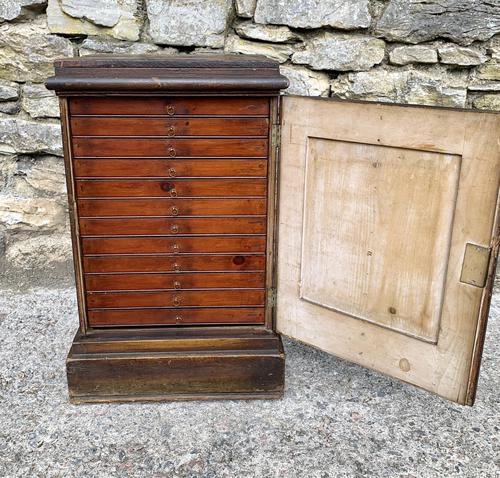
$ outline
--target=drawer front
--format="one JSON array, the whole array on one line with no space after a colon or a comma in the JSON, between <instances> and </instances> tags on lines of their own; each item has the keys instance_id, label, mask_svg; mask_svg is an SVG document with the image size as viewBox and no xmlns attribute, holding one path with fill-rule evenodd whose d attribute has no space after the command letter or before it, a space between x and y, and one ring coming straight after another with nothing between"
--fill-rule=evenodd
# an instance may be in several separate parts
<instances>
[{"instance_id":1,"label":"drawer front","mask_svg":"<svg viewBox=\"0 0 500 478\"><path fill-rule=\"evenodd\" d=\"M153 274L149 273L105 274L88 274L84 277L87 291L134 290L169 289L175 290L184 289L233 289L258 288L263 289L265 286L265 276L264 272L235 272L213 273L179 273L172 272L168 273L159 273Z\"/></svg>"},{"instance_id":2,"label":"drawer front","mask_svg":"<svg viewBox=\"0 0 500 478\"><path fill-rule=\"evenodd\" d=\"M95 327L130 326L145 325L143 326L163 325L226 324L260 324L264 323L265 310L264 307L254 307L252 308L198 308L194 309L172 308L135 309L131 310L109 309L93 309L89 310L88 314L90 325Z\"/></svg>"},{"instance_id":3,"label":"drawer front","mask_svg":"<svg viewBox=\"0 0 500 478\"><path fill-rule=\"evenodd\" d=\"M174 97L170 98L160 97L137 97L117 98L83 97L83 98L70 98L70 111L72 115L143 115L147 116L158 115L174 117L181 115L198 115L257 116L269 114L269 100L265 98L233 98L201 97Z\"/></svg>"},{"instance_id":4,"label":"drawer front","mask_svg":"<svg viewBox=\"0 0 500 478\"><path fill-rule=\"evenodd\" d=\"M72 134L78 136L168 136L172 137L183 136L267 136L269 123L267 118L154 118L106 117L72 117L71 122Z\"/></svg>"},{"instance_id":5,"label":"drawer front","mask_svg":"<svg viewBox=\"0 0 500 478\"><path fill-rule=\"evenodd\" d=\"M266 217L260 217L218 217L216 218L129 218L125 219L89 218L79 219L80 231L81 236L140 235L158 236L169 235L234 234L264 234L266 230Z\"/></svg>"},{"instance_id":6,"label":"drawer front","mask_svg":"<svg viewBox=\"0 0 500 478\"><path fill-rule=\"evenodd\" d=\"M116 255L111 256L83 257L83 264L86 273L115 273L138 272L198 272L250 271L265 271L265 256L261 255L186 255L164 256L153 256Z\"/></svg>"},{"instance_id":7,"label":"drawer front","mask_svg":"<svg viewBox=\"0 0 500 478\"><path fill-rule=\"evenodd\" d=\"M169 238L159 237L122 238L118 237L112 238L81 238L83 254L120 254L153 253L231 253L235 254L244 253L265 253L266 241L265 236L231 236L227 237L213 236L211 237L181 237Z\"/></svg>"},{"instance_id":8,"label":"drawer front","mask_svg":"<svg viewBox=\"0 0 500 478\"><path fill-rule=\"evenodd\" d=\"M238 290L169 291L155 292L87 292L87 306L90 308L113 308L136 307L185 307L208 306L213 307L256 306L265 305L265 292L262 290L249 290L242 289Z\"/></svg>"},{"instance_id":9,"label":"drawer front","mask_svg":"<svg viewBox=\"0 0 500 478\"><path fill-rule=\"evenodd\" d=\"M195 160L183 159L176 160L166 159L76 159L74 163L74 172L76 178L91 177L267 177L267 160L261 159L240 160L236 159L222 159L218 160L206 159Z\"/></svg>"},{"instance_id":10,"label":"drawer front","mask_svg":"<svg viewBox=\"0 0 500 478\"><path fill-rule=\"evenodd\" d=\"M263 198L253 199L184 199L168 198L138 199L78 199L78 209L80 217L117 216L169 216L173 217L180 216L255 215L266 215L267 200Z\"/></svg>"},{"instance_id":11,"label":"drawer front","mask_svg":"<svg viewBox=\"0 0 500 478\"><path fill-rule=\"evenodd\" d=\"M164 139L152 138L145 139L141 138L107 138L85 137L73 137L72 141L74 157L207 157L266 157L268 152L268 143L266 138L257 139L241 138L235 139L231 138L209 139L174 139L168 138Z\"/></svg>"},{"instance_id":12,"label":"drawer front","mask_svg":"<svg viewBox=\"0 0 500 478\"><path fill-rule=\"evenodd\" d=\"M76 180L76 191L78 197L182 197L265 197L267 188L267 179L198 179L186 180L173 178L162 180L145 179L123 180Z\"/></svg>"}]
</instances>

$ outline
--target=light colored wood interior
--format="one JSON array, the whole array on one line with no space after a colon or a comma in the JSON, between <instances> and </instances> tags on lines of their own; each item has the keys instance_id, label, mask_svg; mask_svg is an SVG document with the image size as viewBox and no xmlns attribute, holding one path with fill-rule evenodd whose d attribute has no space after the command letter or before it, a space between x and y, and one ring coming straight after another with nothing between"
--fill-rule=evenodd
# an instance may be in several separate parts
<instances>
[{"instance_id":1,"label":"light colored wood interior","mask_svg":"<svg viewBox=\"0 0 500 478\"><path fill-rule=\"evenodd\" d=\"M277 328L283 333L336 355L419 386L461 403L470 403L473 354L480 350L479 313L487 292L485 288L460 282L466 243L496 248L494 229L500 173L500 115L427 108L341 102L324 99L285 97L283 101L280 179Z\"/></svg>"},{"instance_id":2,"label":"light colored wood interior","mask_svg":"<svg viewBox=\"0 0 500 478\"><path fill-rule=\"evenodd\" d=\"M307 142L304 220L301 268L300 297L311 302L433 342L437 341L444 284L460 165L460 156L367 144L345 142L311 137Z\"/></svg>"}]
</instances>

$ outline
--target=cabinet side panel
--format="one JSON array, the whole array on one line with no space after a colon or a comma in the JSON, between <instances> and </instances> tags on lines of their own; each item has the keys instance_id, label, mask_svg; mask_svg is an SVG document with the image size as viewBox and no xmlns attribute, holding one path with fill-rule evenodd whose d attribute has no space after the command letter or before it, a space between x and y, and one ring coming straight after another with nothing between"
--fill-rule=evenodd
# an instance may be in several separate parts
<instances>
[{"instance_id":1,"label":"cabinet side panel","mask_svg":"<svg viewBox=\"0 0 500 478\"><path fill-rule=\"evenodd\" d=\"M79 316L80 330L83 334L87 332L88 324L86 313L85 294L84 285L81 247L78 228L78 214L75 191L75 185L73 171L73 167L70 124L69 114L68 99L64 97L59 98L60 105L64 159L66 178L71 233L73 258L76 288Z\"/></svg>"}]
</instances>

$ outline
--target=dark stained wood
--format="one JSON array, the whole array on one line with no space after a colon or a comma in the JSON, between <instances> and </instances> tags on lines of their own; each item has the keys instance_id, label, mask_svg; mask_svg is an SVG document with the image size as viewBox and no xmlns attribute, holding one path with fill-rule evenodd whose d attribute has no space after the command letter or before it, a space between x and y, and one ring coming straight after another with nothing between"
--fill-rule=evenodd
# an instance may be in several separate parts
<instances>
[{"instance_id":1,"label":"dark stained wood","mask_svg":"<svg viewBox=\"0 0 500 478\"><path fill-rule=\"evenodd\" d=\"M201 159L197 160L185 159L79 159L74 161L75 178L90 177L265 177L267 173L267 160L261 159L242 160L238 159Z\"/></svg>"},{"instance_id":2,"label":"dark stained wood","mask_svg":"<svg viewBox=\"0 0 500 478\"><path fill-rule=\"evenodd\" d=\"M89 197L175 197L179 198L192 197L262 197L266 196L267 184L266 179L197 179L187 180L176 178L166 178L162 180L155 179L105 180L76 180L76 190L78 198Z\"/></svg>"},{"instance_id":3,"label":"dark stained wood","mask_svg":"<svg viewBox=\"0 0 500 478\"><path fill-rule=\"evenodd\" d=\"M82 238L82 244L83 254L118 254L151 253L228 253L241 254L255 252L265 253L265 236L231 236L227 237L213 236L211 237L149 237L131 238L127 237L103 238Z\"/></svg>"},{"instance_id":4,"label":"dark stained wood","mask_svg":"<svg viewBox=\"0 0 500 478\"><path fill-rule=\"evenodd\" d=\"M220 308L174 308L132 309L93 309L89 311L89 321L92 327L138 326L193 325L206 325L243 324L247 325L264 323L264 307L241 308L218 307Z\"/></svg>"},{"instance_id":5,"label":"dark stained wood","mask_svg":"<svg viewBox=\"0 0 500 478\"><path fill-rule=\"evenodd\" d=\"M179 97L128 97L125 101L121 98L107 97L79 97L70 99L70 111L72 115L142 115L146 116L157 115L163 115L169 117L188 115L197 115L210 116L214 115L231 116L267 116L269 112L269 100L265 98L226 98L222 100L218 97L185 98Z\"/></svg>"},{"instance_id":6,"label":"dark stained wood","mask_svg":"<svg viewBox=\"0 0 500 478\"><path fill-rule=\"evenodd\" d=\"M121 218L117 219L89 218L80 219L79 223L81 236L139 235L157 236L172 235L229 234L264 234L266 230L266 217L215 217L213 218Z\"/></svg>"},{"instance_id":7,"label":"dark stained wood","mask_svg":"<svg viewBox=\"0 0 500 478\"><path fill-rule=\"evenodd\" d=\"M267 139L229 138L210 139L148 138L128 138L73 137L73 150L76 157L187 157L267 157Z\"/></svg>"},{"instance_id":8,"label":"dark stained wood","mask_svg":"<svg viewBox=\"0 0 500 478\"><path fill-rule=\"evenodd\" d=\"M264 57L245 57L236 55L131 57L117 55L57 60L56 77L48 80L47 86L66 98L67 108L63 114L65 158L77 256L81 325L67 360L68 383L72 402L221 398L277 398L283 393L284 356L280 338L271 329L269 291L274 247L270 231L274 198L267 197L275 182L275 134L269 130L277 123L277 91L287 83L277 63Z\"/></svg>"},{"instance_id":9,"label":"dark stained wood","mask_svg":"<svg viewBox=\"0 0 500 478\"><path fill-rule=\"evenodd\" d=\"M176 290L184 289L237 288L265 288L265 276L264 272L222 272L182 273L171 272L167 273L147 273L105 274L86 274L85 279L86 291L137 290L169 289Z\"/></svg>"},{"instance_id":10,"label":"dark stained wood","mask_svg":"<svg viewBox=\"0 0 500 478\"><path fill-rule=\"evenodd\" d=\"M208 271L212 272L223 271L265 271L265 256L261 255L173 255L167 256L153 255L149 256L131 255L121 255L86 257L82 258L85 271L89 273L158 272L193 272Z\"/></svg>"},{"instance_id":11,"label":"dark stained wood","mask_svg":"<svg viewBox=\"0 0 500 478\"><path fill-rule=\"evenodd\" d=\"M162 333L164 339L149 338L138 333L132 338L109 338L108 334L94 334L88 337L77 334L67 360L67 374L70 398L73 403L109 401L175 400L197 399L278 398L282 396L284 385L284 355L281 339L273 332L267 332L267 341L262 334L249 335L219 331L219 337L213 334L206 336L200 331L191 331L191 336L177 332L172 337L167 332L175 330L166 328ZM94 344L100 346L96 352L91 349Z\"/></svg>"},{"instance_id":12,"label":"dark stained wood","mask_svg":"<svg viewBox=\"0 0 500 478\"><path fill-rule=\"evenodd\" d=\"M266 215L266 198L246 199L213 198L207 199L190 199L164 198L144 199L136 198L134 199L79 199L77 203L80 217L113 216L164 216L179 217L186 216L249 215Z\"/></svg>"},{"instance_id":13,"label":"dark stained wood","mask_svg":"<svg viewBox=\"0 0 500 478\"><path fill-rule=\"evenodd\" d=\"M96 308L160 307L179 307L202 306L228 307L241 306L260 306L265 304L265 292L262 290L242 289L232 290L183 290L173 291L111 292L87 292L87 302L89 309Z\"/></svg>"},{"instance_id":14,"label":"dark stained wood","mask_svg":"<svg viewBox=\"0 0 500 478\"><path fill-rule=\"evenodd\" d=\"M266 117L254 118L250 117L236 118L173 118L146 117L142 118L109 116L101 117L82 117L76 116L71 119L71 128L73 135L90 136L165 136L169 137L188 136L268 136L269 121Z\"/></svg>"}]
</instances>

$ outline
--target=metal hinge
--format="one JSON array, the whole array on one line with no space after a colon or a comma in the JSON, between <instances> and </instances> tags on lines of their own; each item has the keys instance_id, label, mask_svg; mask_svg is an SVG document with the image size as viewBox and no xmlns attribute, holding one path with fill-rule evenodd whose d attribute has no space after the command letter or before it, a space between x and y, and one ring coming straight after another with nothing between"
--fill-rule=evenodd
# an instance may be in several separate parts
<instances>
[{"instance_id":1,"label":"metal hinge","mask_svg":"<svg viewBox=\"0 0 500 478\"><path fill-rule=\"evenodd\" d=\"M279 148L279 147L281 143L281 125L277 124L273 124L275 125L272 125L271 134L271 139L272 145Z\"/></svg>"},{"instance_id":2,"label":"metal hinge","mask_svg":"<svg viewBox=\"0 0 500 478\"><path fill-rule=\"evenodd\" d=\"M466 245L462 267L460 282L482 288L486 285L489 267L491 248L485 247L470 243L467 243Z\"/></svg>"},{"instance_id":3,"label":"metal hinge","mask_svg":"<svg viewBox=\"0 0 500 478\"><path fill-rule=\"evenodd\" d=\"M277 294L276 289L274 288L270 288L267 292L267 305L270 307L274 307L276 306Z\"/></svg>"}]
</instances>

